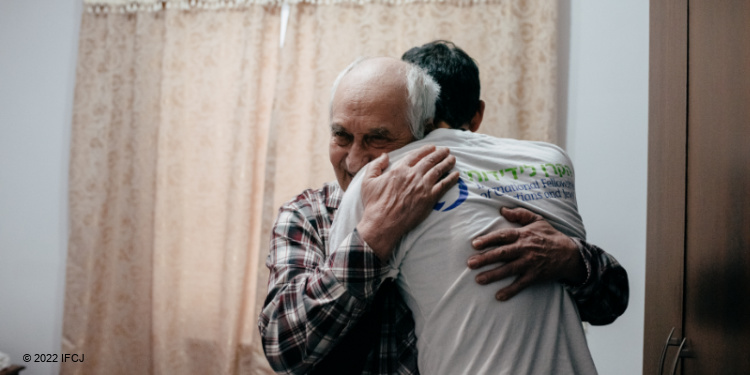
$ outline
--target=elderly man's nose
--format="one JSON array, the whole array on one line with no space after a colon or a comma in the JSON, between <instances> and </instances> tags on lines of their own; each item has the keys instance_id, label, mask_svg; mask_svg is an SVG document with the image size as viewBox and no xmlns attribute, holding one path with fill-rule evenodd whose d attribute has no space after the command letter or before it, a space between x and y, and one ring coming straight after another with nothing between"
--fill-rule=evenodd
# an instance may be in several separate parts
<instances>
[{"instance_id":1,"label":"elderly man's nose","mask_svg":"<svg viewBox=\"0 0 750 375\"><path fill-rule=\"evenodd\" d=\"M373 159L371 154L360 148L353 148L347 156L347 168L350 173L355 173L359 171L363 167Z\"/></svg>"}]
</instances>

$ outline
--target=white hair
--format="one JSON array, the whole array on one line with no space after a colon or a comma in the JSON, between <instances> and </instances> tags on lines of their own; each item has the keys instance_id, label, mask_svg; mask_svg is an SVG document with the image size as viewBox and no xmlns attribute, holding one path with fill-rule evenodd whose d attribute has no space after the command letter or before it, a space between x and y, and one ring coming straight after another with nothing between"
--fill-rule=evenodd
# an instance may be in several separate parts
<instances>
[{"instance_id":1,"label":"white hair","mask_svg":"<svg viewBox=\"0 0 750 375\"><path fill-rule=\"evenodd\" d=\"M407 111L407 116L412 134L414 135L415 139L422 139L425 135L425 126L434 119L435 111L435 104L440 92L440 88L436 81L427 73L422 68L410 63L407 72L407 84L409 105Z\"/></svg>"},{"instance_id":2,"label":"white hair","mask_svg":"<svg viewBox=\"0 0 750 375\"><path fill-rule=\"evenodd\" d=\"M440 87L434 79L425 71L421 68L408 62L403 62L408 65L406 72L406 81L408 97L408 103L405 115L412 134L416 140L424 138L426 125L430 123L434 118L435 112L435 104L440 92ZM329 117L332 113L332 107L334 96L341 81L353 68L369 58L361 57L354 61L341 71L334 82L331 93L331 98L329 106Z\"/></svg>"}]
</instances>

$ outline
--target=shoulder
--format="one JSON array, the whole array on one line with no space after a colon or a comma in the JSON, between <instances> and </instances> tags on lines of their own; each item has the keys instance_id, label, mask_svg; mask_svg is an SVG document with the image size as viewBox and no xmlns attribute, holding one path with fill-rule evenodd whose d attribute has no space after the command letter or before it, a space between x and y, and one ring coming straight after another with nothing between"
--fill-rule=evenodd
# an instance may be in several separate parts
<instances>
[{"instance_id":1,"label":"shoulder","mask_svg":"<svg viewBox=\"0 0 750 375\"><path fill-rule=\"evenodd\" d=\"M558 162L566 164L572 164L571 160L566 151L556 144L540 141L523 140L504 138L499 138L499 141L502 142L503 146L525 155L532 155L549 162Z\"/></svg>"},{"instance_id":2,"label":"shoulder","mask_svg":"<svg viewBox=\"0 0 750 375\"><path fill-rule=\"evenodd\" d=\"M318 210L322 207L326 208L337 209L340 203L343 192L336 182L329 182L324 184L321 188L315 189L306 189L294 198L282 205L279 211L301 211Z\"/></svg>"},{"instance_id":3,"label":"shoulder","mask_svg":"<svg viewBox=\"0 0 750 375\"><path fill-rule=\"evenodd\" d=\"M316 232L322 228L328 228L333 220L333 217L339 206L343 193L336 182L330 182L317 189L306 189L294 198L282 205L279 209L278 216L274 225L274 232L280 231L285 232L287 227L307 227L311 224Z\"/></svg>"},{"instance_id":4,"label":"shoulder","mask_svg":"<svg viewBox=\"0 0 750 375\"><path fill-rule=\"evenodd\" d=\"M498 137L476 132L464 131L453 129L436 129L423 139L419 141L412 143L412 145L432 144L441 145L448 145L455 144L461 146L501 146L511 148L534 150L545 150L552 153L566 154L562 148L554 144L547 142Z\"/></svg>"},{"instance_id":5,"label":"shoulder","mask_svg":"<svg viewBox=\"0 0 750 375\"><path fill-rule=\"evenodd\" d=\"M559 146L550 142L530 140L525 140L509 138L496 138L500 142L510 145L531 149L540 150L547 150L553 152L565 154L565 151ZM490 136L486 135L481 136L495 138Z\"/></svg>"}]
</instances>

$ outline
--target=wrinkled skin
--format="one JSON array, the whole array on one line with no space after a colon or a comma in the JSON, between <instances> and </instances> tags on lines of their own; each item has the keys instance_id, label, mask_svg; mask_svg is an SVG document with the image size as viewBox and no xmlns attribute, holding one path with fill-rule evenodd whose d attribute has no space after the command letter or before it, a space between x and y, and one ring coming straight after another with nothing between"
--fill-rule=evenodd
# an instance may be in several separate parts
<instances>
[{"instance_id":1,"label":"wrinkled skin","mask_svg":"<svg viewBox=\"0 0 750 375\"><path fill-rule=\"evenodd\" d=\"M476 269L488 264L505 263L493 269L480 273L475 277L478 284L486 284L510 277L517 276L514 282L497 292L496 298L501 301L508 300L525 288L535 283L547 281L559 281L574 285L578 285L585 281L586 270L582 258L574 241L554 228L540 216L524 208L507 209L503 207L500 212L508 221L522 225L522 227L498 230L472 240L472 246L481 252L469 258L467 263L470 268Z\"/></svg>"}]
</instances>

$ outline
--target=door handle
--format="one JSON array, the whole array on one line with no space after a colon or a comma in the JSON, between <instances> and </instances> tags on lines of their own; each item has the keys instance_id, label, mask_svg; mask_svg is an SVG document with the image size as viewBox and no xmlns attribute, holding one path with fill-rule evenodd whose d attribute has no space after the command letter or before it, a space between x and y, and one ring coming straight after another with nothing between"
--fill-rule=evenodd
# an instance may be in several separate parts
<instances>
[{"instance_id":1,"label":"door handle","mask_svg":"<svg viewBox=\"0 0 750 375\"><path fill-rule=\"evenodd\" d=\"M666 355L667 350L673 335L675 329L674 326L671 330L663 347L662 352L660 357L659 366L656 374L661 375L663 374L663 368L664 362Z\"/></svg>"},{"instance_id":2,"label":"door handle","mask_svg":"<svg viewBox=\"0 0 750 375\"><path fill-rule=\"evenodd\" d=\"M677 365L679 361L679 358L687 358L694 357L693 353L689 348L685 346L686 342L686 338L679 339L672 337L675 330L674 326L670 332L665 343L660 357L658 372L655 374L662 375L663 373L664 362L666 358L666 354L669 346L678 346L677 352L675 356L672 364L672 368L670 373L674 375L676 372Z\"/></svg>"},{"instance_id":3,"label":"door handle","mask_svg":"<svg viewBox=\"0 0 750 375\"><path fill-rule=\"evenodd\" d=\"M683 338L681 341L676 354L673 361L671 374L674 375L676 372L677 365L679 361L679 358L683 356L683 348L685 344L687 338Z\"/></svg>"}]
</instances>

